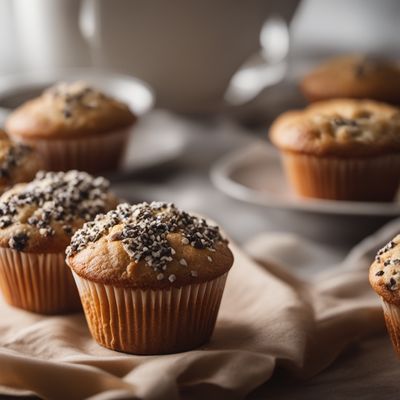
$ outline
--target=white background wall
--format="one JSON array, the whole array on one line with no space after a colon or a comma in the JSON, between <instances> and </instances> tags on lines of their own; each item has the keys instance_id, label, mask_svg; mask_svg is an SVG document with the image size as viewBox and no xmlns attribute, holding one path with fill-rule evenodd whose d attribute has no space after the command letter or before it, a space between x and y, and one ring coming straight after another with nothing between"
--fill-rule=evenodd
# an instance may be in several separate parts
<instances>
[{"instance_id":1,"label":"white background wall","mask_svg":"<svg viewBox=\"0 0 400 400\"><path fill-rule=\"evenodd\" d=\"M234 52L254 52L258 45L257 28L267 16L280 10L289 14L297 0L217 0L204 0L191 3L185 0L57 0L0 0L0 75L20 71L30 71L43 68L99 65L136 75L149 82L162 94L164 105L172 104L173 95L182 103L193 101L194 107L201 103L212 105L211 98L220 96L235 69L239 67L242 56ZM400 0L302 0L291 25L291 68L288 72L294 76L299 74L318 58L341 52L362 52L400 55ZM90 32L97 17L101 20L102 29L91 50L81 33L80 26L85 25ZM85 1L88 9L95 4L99 5L93 18L79 19L81 4ZM234 31L229 31L228 23L234 24ZM185 18L185 9L190 14ZM211 54L206 53L209 45Z\"/></svg>"}]
</instances>

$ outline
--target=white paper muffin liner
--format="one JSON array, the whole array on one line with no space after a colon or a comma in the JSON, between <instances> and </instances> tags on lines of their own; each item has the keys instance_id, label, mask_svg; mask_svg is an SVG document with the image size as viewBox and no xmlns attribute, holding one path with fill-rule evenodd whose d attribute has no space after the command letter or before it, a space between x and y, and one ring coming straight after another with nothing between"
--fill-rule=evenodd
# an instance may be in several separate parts
<instances>
[{"instance_id":1,"label":"white paper muffin liner","mask_svg":"<svg viewBox=\"0 0 400 400\"><path fill-rule=\"evenodd\" d=\"M370 201L391 201L395 197L400 181L400 154L392 154L380 156L363 158L348 158L320 157L283 151L282 158L286 173L293 188L299 196L339 200Z\"/></svg>"},{"instance_id":2,"label":"white paper muffin liner","mask_svg":"<svg viewBox=\"0 0 400 400\"><path fill-rule=\"evenodd\" d=\"M39 254L33 253L26 253L7 248L0 248L0 287L5 299L10 305L33 312L45 314L58 314L76 311L81 309L80 299L70 269L65 263L65 256L64 252L58 253Z\"/></svg>"},{"instance_id":3,"label":"white paper muffin liner","mask_svg":"<svg viewBox=\"0 0 400 400\"><path fill-rule=\"evenodd\" d=\"M66 171L74 169L95 173L109 171L117 169L124 155L130 133L132 129L129 127L112 132L84 137L79 138L57 139L45 140L47 139L29 139L18 137L13 137L14 140L34 147L42 158L45 164L45 169L52 171Z\"/></svg>"},{"instance_id":4,"label":"white paper muffin liner","mask_svg":"<svg viewBox=\"0 0 400 400\"><path fill-rule=\"evenodd\" d=\"M387 302L381 297L384 314L386 325L394 348L398 356L400 357L400 307L396 305Z\"/></svg>"},{"instance_id":5,"label":"white paper muffin liner","mask_svg":"<svg viewBox=\"0 0 400 400\"><path fill-rule=\"evenodd\" d=\"M94 339L102 346L119 351L137 354L161 354L185 351L196 347L206 342L210 337L214 328L226 280L227 273L211 281L187 285L180 288L161 289L157 290L124 288L92 282L73 273L79 292L90 331Z\"/></svg>"}]
</instances>

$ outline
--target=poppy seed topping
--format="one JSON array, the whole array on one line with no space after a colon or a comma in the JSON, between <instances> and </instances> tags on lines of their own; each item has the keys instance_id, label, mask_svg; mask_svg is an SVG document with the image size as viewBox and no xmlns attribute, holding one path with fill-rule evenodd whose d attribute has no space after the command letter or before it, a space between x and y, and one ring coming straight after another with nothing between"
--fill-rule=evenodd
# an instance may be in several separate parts
<instances>
[{"instance_id":1,"label":"poppy seed topping","mask_svg":"<svg viewBox=\"0 0 400 400\"><path fill-rule=\"evenodd\" d=\"M168 263L172 261L175 251L171 246L167 236L172 233L177 233L182 236L181 245L186 246L191 246L196 249L212 250L217 242L227 242L221 235L218 227L210 225L203 219L180 210L170 203L155 202L145 203L130 205L126 203L121 204L114 210L110 211L106 214L97 216L94 221L87 223L73 235L71 243L66 252L67 256L72 256L109 233L112 228L118 225L120 230L108 237L108 241L120 241L124 250L134 262L144 261L146 265L158 273L157 277L158 281L166 278L172 283L176 279L175 275L165 273ZM185 267L188 262L184 259L180 259L179 264Z\"/></svg>"},{"instance_id":2,"label":"poppy seed topping","mask_svg":"<svg viewBox=\"0 0 400 400\"><path fill-rule=\"evenodd\" d=\"M70 223L76 219L91 220L98 214L105 212L108 208L108 196L109 182L101 177L95 178L84 172L75 171L63 172L47 172L39 171L32 182L25 185L19 190L6 192L0 202L0 229L4 229L15 223L21 223L20 219L29 208L33 208L27 217L23 217L23 222L37 229L41 237L53 236L55 232L52 222L62 223L63 232L71 236L74 230ZM29 235L22 230L14 235L9 241L9 247L18 250L23 250L29 242Z\"/></svg>"}]
</instances>

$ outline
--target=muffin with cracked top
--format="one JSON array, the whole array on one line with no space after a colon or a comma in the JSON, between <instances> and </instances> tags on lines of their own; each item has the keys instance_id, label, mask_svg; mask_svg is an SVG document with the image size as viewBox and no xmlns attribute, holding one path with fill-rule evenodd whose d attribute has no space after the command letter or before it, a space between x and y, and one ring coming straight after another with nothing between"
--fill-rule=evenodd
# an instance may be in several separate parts
<instances>
[{"instance_id":1,"label":"muffin with cracked top","mask_svg":"<svg viewBox=\"0 0 400 400\"><path fill-rule=\"evenodd\" d=\"M233 263L233 257L226 240L222 237L218 227L208 224L205 220L180 210L171 204L154 202L134 205L120 204L116 209L97 217L75 233L67 250L67 263L73 271L91 333L99 344L115 350L138 354L158 354L184 351L200 345L209 340L214 327L228 271Z\"/></svg>"},{"instance_id":2,"label":"muffin with cracked top","mask_svg":"<svg viewBox=\"0 0 400 400\"><path fill-rule=\"evenodd\" d=\"M395 350L400 358L400 235L397 235L396 237L379 250L370 268L369 275L369 280L372 287L381 299L387 328L391 338Z\"/></svg>"},{"instance_id":3,"label":"muffin with cracked top","mask_svg":"<svg viewBox=\"0 0 400 400\"><path fill-rule=\"evenodd\" d=\"M29 183L16 185L0 197L0 287L7 302L12 305L30 311L46 314L53 314L73 311L80 308L79 297L70 270L65 264L65 250L69 243L74 232L86 222L94 218L97 214L105 212L116 206L118 200L109 192L109 183L102 177L95 178L84 172L70 171L66 173L38 172L35 179Z\"/></svg>"},{"instance_id":4,"label":"muffin with cracked top","mask_svg":"<svg viewBox=\"0 0 400 400\"><path fill-rule=\"evenodd\" d=\"M33 146L43 157L46 169L53 171L76 169L96 173L116 169L120 163L132 126L136 122L136 117L130 110L127 105L105 94L84 82L75 82L71 83L60 83L44 91L41 96L25 103L14 111L6 121L6 129L13 140Z\"/></svg>"},{"instance_id":5,"label":"muffin with cracked top","mask_svg":"<svg viewBox=\"0 0 400 400\"><path fill-rule=\"evenodd\" d=\"M345 55L330 59L315 68L304 77L300 84L300 88L307 99L311 102L338 98L372 99L398 105L400 104L400 63L386 58L363 55Z\"/></svg>"},{"instance_id":6,"label":"muffin with cracked top","mask_svg":"<svg viewBox=\"0 0 400 400\"><path fill-rule=\"evenodd\" d=\"M397 108L383 103L365 100L339 99L316 103L300 111L289 111L280 116L273 124L270 130L271 141L280 151L287 176L296 193L300 196L339 200L366 201L391 201L395 197L400 181L400 113Z\"/></svg>"},{"instance_id":7,"label":"muffin with cracked top","mask_svg":"<svg viewBox=\"0 0 400 400\"><path fill-rule=\"evenodd\" d=\"M31 147L5 140L0 139L0 194L7 190L16 183L28 182L32 180L41 167L42 163L38 155Z\"/></svg>"}]
</instances>

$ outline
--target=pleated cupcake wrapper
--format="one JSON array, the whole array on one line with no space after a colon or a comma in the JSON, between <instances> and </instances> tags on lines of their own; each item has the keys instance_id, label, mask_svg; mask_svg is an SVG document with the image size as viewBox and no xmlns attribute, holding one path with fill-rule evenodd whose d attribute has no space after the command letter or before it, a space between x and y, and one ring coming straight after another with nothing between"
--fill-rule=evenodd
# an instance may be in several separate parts
<instances>
[{"instance_id":1,"label":"pleated cupcake wrapper","mask_svg":"<svg viewBox=\"0 0 400 400\"><path fill-rule=\"evenodd\" d=\"M387 302L381 297L384 314L386 325L394 348L399 358L400 356L400 307L393 304Z\"/></svg>"},{"instance_id":2,"label":"pleated cupcake wrapper","mask_svg":"<svg viewBox=\"0 0 400 400\"><path fill-rule=\"evenodd\" d=\"M180 288L149 290L116 287L92 282L73 273L78 288L89 328L94 339L102 346L119 351L136 354L161 354L185 351L196 347L208 341L214 328L226 280L227 274L207 282L187 285Z\"/></svg>"},{"instance_id":3,"label":"pleated cupcake wrapper","mask_svg":"<svg viewBox=\"0 0 400 400\"><path fill-rule=\"evenodd\" d=\"M45 314L58 314L76 311L81 309L80 301L77 289L70 270L64 261L65 253L54 253L46 254L26 253L7 248L0 248L0 287L6 301L11 305L28 311Z\"/></svg>"},{"instance_id":4,"label":"pleated cupcake wrapper","mask_svg":"<svg viewBox=\"0 0 400 400\"><path fill-rule=\"evenodd\" d=\"M36 149L43 159L46 169L52 171L65 171L73 169L81 170L93 173L108 171L117 169L123 157L131 130L130 127L110 133L94 135L89 137L48 140L44 139L28 139L17 137L13 137L13 139L36 148Z\"/></svg>"},{"instance_id":5,"label":"pleated cupcake wrapper","mask_svg":"<svg viewBox=\"0 0 400 400\"><path fill-rule=\"evenodd\" d=\"M347 159L349 158L318 157L290 152L283 152L283 162L287 176L295 192L301 196L340 200L383 201L391 201L395 197L400 181L400 155L393 154L376 157Z\"/></svg>"}]
</instances>

